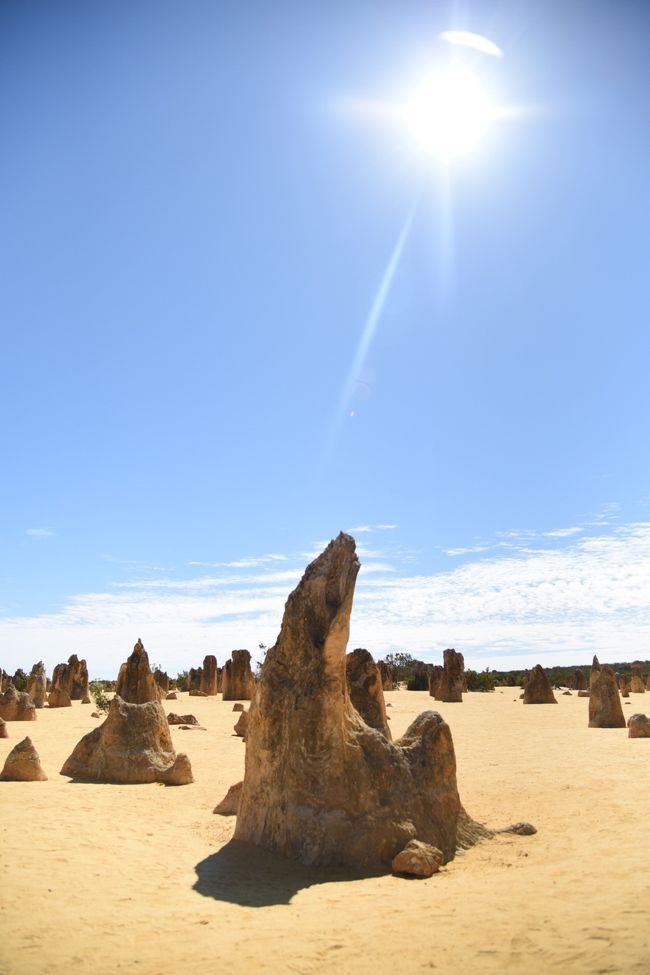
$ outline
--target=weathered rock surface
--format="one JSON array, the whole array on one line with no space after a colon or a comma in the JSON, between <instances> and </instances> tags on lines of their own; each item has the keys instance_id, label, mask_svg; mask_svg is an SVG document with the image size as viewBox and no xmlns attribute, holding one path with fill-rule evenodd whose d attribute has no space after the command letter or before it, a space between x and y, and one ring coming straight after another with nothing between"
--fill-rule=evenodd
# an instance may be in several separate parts
<instances>
[{"instance_id":1,"label":"weathered rock surface","mask_svg":"<svg viewBox=\"0 0 650 975\"><path fill-rule=\"evenodd\" d=\"M173 691L166 694L166 700L177 700L177 696L176 692L173 692Z\"/></svg>"},{"instance_id":2,"label":"weathered rock surface","mask_svg":"<svg viewBox=\"0 0 650 975\"><path fill-rule=\"evenodd\" d=\"M188 690L190 694L193 692L197 692L201 690L202 668L190 668L188 672Z\"/></svg>"},{"instance_id":3,"label":"weathered rock surface","mask_svg":"<svg viewBox=\"0 0 650 975\"><path fill-rule=\"evenodd\" d=\"M160 695L163 700L170 691L170 679L167 673L159 668L156 668L153 672L153 677L156 684L159 689L165 693Z\"/></svg>"},{"instance_id":4,"label":"weathered rock surface","mask_svg":"<svg viewBox=\"0 0 650 975\"><path fill-rule=\"evenodd\" d=\"M189 696L200 697L205 697L209 696L203 691L194 689L189 691Z\"/></svg>"},{"instance_id":5,"label":"weathered rock surface","mask_svg":"<svg viewBox=\"0 0 650 975\"><path fill-rule=\"evenodd\" d=\"M7 738L9 737L6 723L4 719L0 717L0 738Z\"/></svg>"},{"instance_id":6,"label":"weathered rock surface","mask_svg":"<svg viewBox=\"0 0 650 975\"><path fill-rule=\"evenodd\" d=\"M17 691L13 684L9 684L6 690L0 697L0 717L7 721L29 721L36 720L36 710L34 705L27 693Z\"/></svg>"},{"instance_id":7,"label":"weathered rock surface","mask_svg":"<svg viewBox=\"0 0 650 975\"><path fill-rule=\"evenodd\" d=\"M453 858L458 847L470 846L492 833L466 816L457 791L455 755L449 727L438 713L428 711L416 718L402 738L394 743L364 723L350 701L345 680L345 655L355 582L359 566L352 537L341 533L307 569L299 586L289 595L277 644L268 651L249 715L245 774L234 837L310 864L341 864L369 870L389 869L394 857L414 838L440 848L445 861Z\"/></svg>"},{"instance_id":8,"label":"weathered rock surface","mask_svg":"<svg viewBox=\"0 0 650 975\"><path fill-rule=\"evenodd\" d=\"M198 725L199 723L197 718L193 714L182 715L178 715L174 713L168 713L167 718L169 725Z\"/></svg>"},{"instance_id":9,"label":"weathered rock surface","mask_svg":"<svg viewBox=\"0 0 650 975\"><path fill-rule=\"evenodd\" d=\"M463 654L452 649L445 649L443 656L443 670L438 689L437 700L450 703L462 702L462 693L465 682L464 671L464 659Z\"/></svg>"},{"instance_id":10,"label":"weathered rock surface","mask_svg":"<svg viewBox=\"0 0 650 975\"><path fill-rule=\"evenodd\" d=\"M167 718L157 698L144 703L128 703L116 694L111 702L106 720L99 726L81 739L61 769L61 774L79 780L127 784L136 783L162 782L168 785L184 785L193 781L189 760L185 754L176 755Z\"/></svg>"},{"instance_id":11,"label":"weathered rock surface","mask_svg":"<svg viewBox=\"0 0 650 975\"><path fill-rule=\"evenodd\" d=\"M391 671L389 665L383 661L378 661L377 666L378 666L382 683L382 689L385 691L392 691L394 688L394 684Z\"/></svg>"},{"instance_id":12,"label":"weathered rock surface","mask_svg":"<svg viewBox=\"0 0 650 975\"><path fill-rule=\"evenodd\" d=\"M215 806L213 813L221 815L237 815L239 805L243 786L243 780L231 786L223 800Z\"/></svg>"},{"instance_id":13,"label":"weathered rock surface","mask_svg":"<svg viewBox=\"0 0 650 975\"><path fill-rule=\"evenodd\" d=\"M549 704L557 702L544 669L538 664L527 674L524 686L524 704Z\"/></svg>"},{"instance_id":14,"label":"weathered rock surface","mask_svg":"<svg viewBox=\"0 0 650 975\"><path fill-rule=\"evenodd\" d=\"M627 723L629 738L650 738L650 719L644 714L638 713L630 716Z\"/></svg>"},{"instance_id":15,"label":"weathered rock surface","mask_svg":"<svg viewBox=\"0 0 650 975\"><path fill-rule=\"evenodd\" d=\"M55 687L50 692L48 698L48 706L52 709L72 706L71 698L68 692L65 688L59 688Z\"/></svg>"},{"instance_id":16,"label":"weathered rock surface","mask_svg":"<svg viewBox=\"0 0 650 975\"><path fill-rule=\"evenodd\" d=\"M352 704L367 725L381 732L390 741L392 737L388 724L380 672L368 650L357 648L346 655L346 676L348 693Z\"/></svg>"},{"instance_id":17,"label":"weathered rock surface","mask_svg":"<svg viewBox=\"0 0 650 975\"><path fill-rule=\"evenodd\" d=\"M622 728L626 725L614 671L607 665L601 667L598 658L594 656L592 666L590 681L589 714L589 727L612 728Z\"/></svg>"},{"instance_id":18,"label":"weathered rock surface","mask_svg":"<svg viewBox=\"0 0 650 975\"><path fill-rule=\"evenodd\" d=\"M443 853L432 845L416 840L411 840L400 853L395 856L391 865L393 873L421 878L427 878L438 872L444 861Z\"/></svg>"},{"instance_id":19,"label":"weathered rock surface","mask_svg":"<svg viewBox=\"0 0 650 975\"><path fill-rule=\"evenodd\" d=\"M230 660L226 661L223 672L222 687L223 700L252 700L255 690L255 681L250 664L251 657L249 652L244 649L232 651Z\"/></svg>"},{"instance_id":20,"label":"weathered rock surface","mask_svg":"<svg viewBox=\"0 0 650 975\"><path fill-rule=\"evenodd\" d=\"M121 665L116 686L116 693L124 702L132 704L141 704L160 700L159 691L150 668L148 655L140 639L138 639L133 651L125 663Z\"/></svg>"},{"instance_id":21,"label":"weathered rock surface","mask_svg":"<svg viewBox=\"0 0 650 975\"><path fill-rule=\"evenodd\" d=\"M30 738L26 737L11 750L7 757L0 776L0 780L25 782L34 781L47 781L47 776L42 768L38 754Z\"/></svg>"},{"instance_id":22,"label":"weathered rock surface","mask_svg":"<svg viewBox=\"0 0 650 975\"><path fill-rule=\"evenodd\" d=\"M248 724L248 712L242 711L239 718L234 727L234 733L238 736L246 740Z\"/></svg>"},{"instance_id":23,"label":"weathered rock surface","mask_svg":"<svg viewBox=\"0 0 650 975\"><path fill-rule=\"evenodd\" d=\"M244 706L242 703L238 702L233 705L233 712L241 712L245 710Z\"/></svg>"},{"instance_id":24,"label":"weathered rock surface","mask_svg":"<svg viewBox=\"0 0 650 975\"><path fill-rule=\"evenodd\" d=\"M443 669L442 665L432 665L429 674L429 695L436 699L440 699L439 697L441 682L443 674Z\"/></svg>"},{"instance_id":25,"label":"weathered rock surface","mask_svg":"<svg viewBox=\"0 0 650 975\"><path fill-rule=\"evenodd\" d=\"M630 684L630 688L631 693L645 693L645 684L642 672L642 663L636 662L631 665L632 674Z\"/></svg>"},{"instance_id":26,"label":"weathered rock surface","mask_svg":"<svg viewBox=\"0 0 650 975\"><path fill-rule=\"evenodd\" d=\"M573 686L574 690L587 690L587 682L586 677L584 673L581 669L576 669L574 675Z\"/></svg>"},{"instance_id":27,"label":"weathered rock surface","mask_svg":"<svg viewBox=\"0 0 650 975\"><path fill-rule=\"evenodd\" d=\"M218 687L217 666L217 661L215 655L206 655L204 659L201 671L200 685L199 689L204 692L206 696L216 696Z\"/></svg>"},{"instance_id":28,"label":"weathered rock surface","mask_svg":"<svg viewBox=\"0 0 650 975\"><path fill-rule=\"evenodd\" d=\"M76 654L72 654L69 658L67 663L60 663L55 666L52 677L50 696L47 701L50 707L57 707L68 706L67 700L81 700L89 696L89 682L87 666L85 659L80 660Z\"/></svg>"},{"instance_id":29,"label":"weathered rock surface","mask_svg":"<svg viewBox=\"0 0 650 975\"><path fill-rule=\"evenodd\" d=\"M27 682L27 692L36 709L42 709L46 703L47 695L47 680L44 665L42 661L33 665L33 666Z\"/></svg>"},{"instance_id":30,"label":"weathered rock surface","mask_svg":"<svg viewBox=\"0 0 650 975\"><path fill-rule=\"evenodd\" d=\"M572 696L572 692L570 690L566 690L562 692L563 697L564 696Z\"/></svg>"}]
</instances>

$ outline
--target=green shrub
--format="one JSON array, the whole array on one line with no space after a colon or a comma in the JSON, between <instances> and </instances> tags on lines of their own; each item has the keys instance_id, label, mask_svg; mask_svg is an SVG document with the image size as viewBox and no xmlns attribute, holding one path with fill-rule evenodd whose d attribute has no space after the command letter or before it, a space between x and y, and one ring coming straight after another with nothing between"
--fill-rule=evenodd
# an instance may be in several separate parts
<instances>
[{"instance_id":1,"label":"green shrub","mask_svg":"<svg viewBox=\"0 0 650 975\"><path fill-rule=\"evenodd\" d=\"M102 682L96 681L89 684L90 693L94 701L97 710L104 713L108 711L110 704L110 702L106 695L104 686Z\"/></svg>"}]
</instances>

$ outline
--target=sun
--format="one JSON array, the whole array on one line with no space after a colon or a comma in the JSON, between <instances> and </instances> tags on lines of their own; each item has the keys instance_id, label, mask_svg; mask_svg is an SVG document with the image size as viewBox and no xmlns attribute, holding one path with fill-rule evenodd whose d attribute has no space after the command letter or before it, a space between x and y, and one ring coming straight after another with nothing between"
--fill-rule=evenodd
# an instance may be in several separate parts
<instances>
[{"instance_id":1,"label":"sun","mask_svg":"<svg viewBox=\"0 0 650 975\"><path fill-rule=\"evenodd\" d=\"M486 136L496 112L489 92L477 76L458 66L450 66L428 76L416 89L410 98L403 104L401 114L409 136L420 151L447 161L473 153L480 145Z\"/></svg>"}]
</instances>

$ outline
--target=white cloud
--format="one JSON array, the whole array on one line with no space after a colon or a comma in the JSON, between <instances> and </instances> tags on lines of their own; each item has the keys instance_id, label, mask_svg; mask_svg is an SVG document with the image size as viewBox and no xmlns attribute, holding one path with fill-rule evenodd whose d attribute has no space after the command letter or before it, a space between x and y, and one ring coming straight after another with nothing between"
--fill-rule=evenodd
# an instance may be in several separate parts
<instances>
[{"instance_id":1,"label":"white cloud","mask_svg":"<svg viewBox=\"0 0 650 975\"><path fill-rule=\"evenodd\" d=\"M26 534L31 537L36 538L40 538L51 537L56 534L52 529L48 528L26 528Z\"/></svg>"},{"instance_id":2,"label":"white cloud","mask_svg":"<svg viewBox=\"0 0 650 975\"><path fill-rule=\"evenodd\" d=\"M581 527L569 527L567 528L556 529L543 533L544 537L555 538L566 538L581 533L584 529Z\"/></svg>"},{"instance_id":3,"label":"white cloud","mask_svg":"<svg viewBox=\"0 0 650 975\"><path fill-rule=\"evenodd\" d=\"M392 649L402 649L429 660L438 660L446 645L463 650L469 666L516 667L536 662L585 662L596 652L605 660L644 658L650 656L650 522L609 527L592 536L565 535L562 547L550 549L508 548L443 572L415 575L380 560L361 565L351 625L350 646L364 646L379 656ZM237 647L247 646L254 654L259 643L273 644L279 630L285 600L305 569L305 561L293 569L255 573L228 573L188 580L158 579L116 584L111 592L82 594L69 599L58 613L0 620L0 635L7 669L31 666L32 658L43 657L49 669L72 652L86 657L94 676L112 676L139 635L156 659L173 672L197 663L208 649L221 660Z\"/></svg>"}]
</instances>

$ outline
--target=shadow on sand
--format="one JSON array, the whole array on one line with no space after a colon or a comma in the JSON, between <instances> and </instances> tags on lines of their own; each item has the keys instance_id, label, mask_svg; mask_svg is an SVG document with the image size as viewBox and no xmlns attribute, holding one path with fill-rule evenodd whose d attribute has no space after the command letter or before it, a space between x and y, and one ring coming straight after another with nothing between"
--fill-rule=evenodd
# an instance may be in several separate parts
<instances>
[{"instance_id":1,"label":"shadow on sand","mask_svg":"<svg viewBox=\"0 0 650 975\"><path fill-rule=\"evenodd\" d=\"M358 880L366 876L377 876L376 872L364 874L344 867L308 867L298 862L285 859L247 843L232 840L220 850L196 865L197 880L192 888L203 896L248 907L263 907L283 904L288 905L298 891L319 884Z\"/></svg>"}]
</instances>

